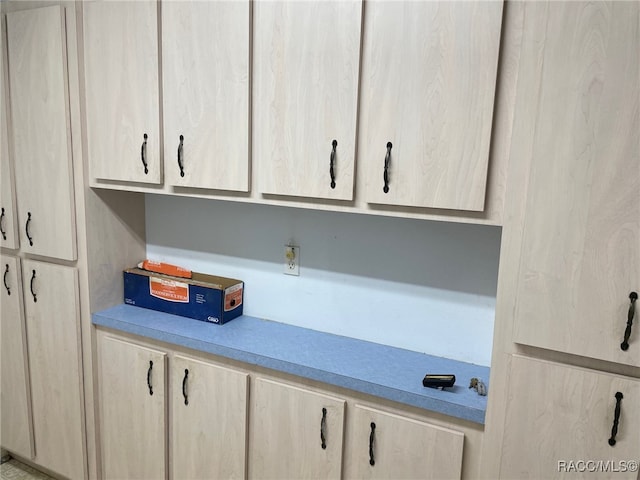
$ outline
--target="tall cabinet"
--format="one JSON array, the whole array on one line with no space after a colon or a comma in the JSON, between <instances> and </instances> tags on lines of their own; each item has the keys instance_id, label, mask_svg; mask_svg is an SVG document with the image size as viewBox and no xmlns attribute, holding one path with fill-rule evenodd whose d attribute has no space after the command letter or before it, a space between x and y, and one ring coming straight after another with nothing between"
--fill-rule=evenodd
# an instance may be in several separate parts
<instances>
[{"instance_id":1,"label":"tall cabinet","mask_svg":"<svg viewBox=\"0 0 640 480\"><path fill-rule=\"evenodd\" d=\"M76 260L76 240L74 198L71 156L68 90L64 14L59 5L40 9L10 13L7 17L10 94L11 107L14 160L21 248L27 253L67 260Z\"/></svg>"},{"instance_id":2,"label":"tall cabinet","mask_svg":"<svg viewBox=\"0 0 640 480\"><path fill-rule=\"evenodd\" d=\"M1 324L0 339L0 446L27 458L32 457L33 447L30 402L30 395L26 338L26 331L22 298L22 279L19 258L3 254L0 258L3 277L3 287L0 293Z\"/></svg>"},{"instance_id":3,"label":"tall cabinet","mask_svg":"<svg viewBox=\"0 0 640 480\"><path fill-rule=\"evenodd\" d=\"M0 211L0 246L9 249L17 249L19 245L19 239L15 199L14 176L13 167L9 157L9 142L10 142L7 119L8 113L8 93L7 72L3 69L0 78L0 97L1 101L0 110ZM0 58L3 64L6 62L6 52L5 43L6 26L3 20L2 22L0 40L0 49L1 53Z\"/></svg>"},{"instance_id":4,"label":"tall cabinet","mask_svg":"<svg viewBox=\"0 0 640 480\"><path fill-rule=\"evenodd\" d=\"M9 452L29 460L50 471L69 478L84 478L87 472L82 359L75 193L71 128L72 103L69 93L69 71L77 71L68 61L68 27L73 32L73 17L63 5L12 10L6 14L7 62L3 62L3 70L8 65L9 115L3 125L10 137L9 149L3 150L2 178L12 180L12 168L15 169L15 195L19 233L19 249L14 257L2 254L4 287L2 302L2 434L0 442ZM3 222L3 229L13 227L7 217ZM12 247L18 248L18 238Z\"/></svg>"},{"instance_id":5,"label":"tall cabinet","mask_svg":"<svg viewBox=\"0 0 640 480\"><path fill-rule=\"evenodd\" d=\"M537 2L524 5L523 34L512 153L512 169L501 266L495 353L492 371L493 398L488 414L489 430L501 428L494 447L499 461L490 475L505 478L561 478L569 472L570 462L606 461L610 464L582 464L596 478L608 478L617 470L616 478L636 478L637 472L624 466L627 460L637 461L640 443L637 427L640 423L640 337L636 296L640 289L640 122L640 93L637 86L640 79L640 5L636 2Z\"/></svg>"}]
</instances>

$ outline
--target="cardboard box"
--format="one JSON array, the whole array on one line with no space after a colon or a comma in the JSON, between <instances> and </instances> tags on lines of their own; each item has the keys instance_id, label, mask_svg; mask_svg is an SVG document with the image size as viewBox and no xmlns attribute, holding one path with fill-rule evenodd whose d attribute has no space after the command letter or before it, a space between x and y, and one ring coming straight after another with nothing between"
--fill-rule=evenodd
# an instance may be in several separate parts
<instances>
[{"instance_id":1,"label":"cardboard box","mask_svg":"<svg viewBox=\"0 0 640 480\"><path fill-rule=\"evenodd\" d=\"M132 268L124 271L124 300L127 304L187 317L218 324L223 324L241 315L243 311L243 297L244 283L239 280L209 275L193 272L191 279L176 277L148 271L137 268Z\"/></svg>"}]
</instances>

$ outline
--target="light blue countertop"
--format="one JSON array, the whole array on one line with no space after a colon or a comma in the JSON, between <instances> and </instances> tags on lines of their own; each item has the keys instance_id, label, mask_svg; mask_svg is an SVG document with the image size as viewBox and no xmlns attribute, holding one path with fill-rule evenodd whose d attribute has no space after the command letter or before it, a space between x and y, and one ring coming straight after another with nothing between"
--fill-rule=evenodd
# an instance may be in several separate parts
<instances>
[{"instance_id":1,"label":"light blue countertop","mask_svg":"<svg viewBox=\"0 0 640 480\"><path fill-rule=\"evenodd\" d=\"M487 397L480 396L468 387L471 377L481 378L488 386L489 368L360 340L247 316L241 316L223 325L209 323L124 304L93 314L93 324L100 326L216 355L333 385L484 425ZM443 390L422 387L422 378L427 374L455 374L456 382L453 388Z\"/></svg>"}]
</instances>

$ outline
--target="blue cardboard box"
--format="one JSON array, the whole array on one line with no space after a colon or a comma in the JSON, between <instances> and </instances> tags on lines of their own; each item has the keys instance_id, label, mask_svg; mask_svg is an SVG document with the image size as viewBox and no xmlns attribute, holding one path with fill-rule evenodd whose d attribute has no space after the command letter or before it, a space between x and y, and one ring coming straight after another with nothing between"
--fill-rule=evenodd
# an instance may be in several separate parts
<instances>
[{"instance_id":1,"label":"blue cardboard box","mask_svg":"<svg viewBox=\"0 0 640 480\"><path fill-rule=\"evenodd\" d=\"M243 314L243 296L244 284L241 280L209 275L193 272L190 279L172 276L148 271L137 268L132 268L124 271L124 302L127 304L191 318L212 323L223 324Z\"/></svg>"}]
</instances>

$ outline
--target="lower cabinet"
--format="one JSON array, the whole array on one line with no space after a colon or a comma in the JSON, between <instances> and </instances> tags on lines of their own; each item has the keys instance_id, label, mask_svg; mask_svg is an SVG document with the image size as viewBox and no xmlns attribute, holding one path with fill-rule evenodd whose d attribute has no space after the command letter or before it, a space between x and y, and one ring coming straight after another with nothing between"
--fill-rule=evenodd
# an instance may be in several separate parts
<instances>
[{"instance_id":1,"label":"lower cabinet","mask_svg":"<svg viewBox=\"0 0 640 480\"><path fill-rule=\"evenodd\" d=\"M636 479L640 448L640 380L515 355L511 361L508 398L503 440L500 478L564 478L569 474L596 479L601 478Z\"/></svg>"},{"instance_id":2,"label":"lower cabinet","mask_svg":"<svg viewBox=\"0 0 640 480\"><path fill-rule=\"evenodd\" d=\"M246 448L248 375L243 373L158 348L151 348L99 331L98 338L101 442L102 448L103 477L115 479L161 479L170 476L175 479L232 478L246 478ZM171 469L166 468L170 459Z\"/></svg>"},{"instance_id":3,"label":"lower cabinet","mask_svg":"<svg viewBox=\"0 0 640 480\"><path fill-rule=\"evenodd\" d=\"M199 360L176 354L170 360L170 398L172 418L171 425L171 449L172 479L246 479L247 403L249 376L245 373L218 366Z\"/></svg>"},{"instance_id":4,"label":"lower cabinet","mask_svg":"<svg viewBox=\"0 0 640 480\"><path fill-rule=\"evenodd\" d=\"M3 274L3 286L0 296L1 300L0 363L0 445L9 451L27 458L32 458L32 440L30 427L31 421L29 406L29 393L25 321L23 312L21 275L19 258L2 255L0 264Z\"/></svg>"},{"instance_id":5,"label":"lower cabinet","mask_svg":"<svg viewBox=\"0 0 640 480\"><path fill-rule=\"evenodd\" d=\"M281 479L285 478L306 479L341 478L344 418L346 401L337 398L269 380L256 378L252 392L251 414L249 476L253 479Z\"/></svg>"},{"instance_id":6,"label":"lower cabinet","mask_svg":"<svg viewBox=\"0 0 640 480\"><path fill-rule=\"evenodd\" d=\"M406 478L437 479L457 479L461 477L464 434L459 432L361 405L356 405L349 411L347 447L345 454L345 478L372 479Z\"/></svg>"},{"instance_id":7,"label":"lower cabinet","mask_svg":"<svg viewBox=\"0 0 640 480\"><path fill-rule=\"evenodd\" d=\"M311 479L419 478L424 479L457 479L461 478L464 433L365 405L351 398L342 398L264 374L244 372L209 362L195 352L190 356L157 345L151 340L134 340L110 331L98 329L100 426L104 478L127 479Z\"/></svg>"},{"instance_id":8,"label":"lower cabinet","mask_svg":"<svg viewBox=\"0 0 640 480\"><path fill-rule=\"evenodd\" d=\"M66 477L74 479L85 477L85 449L83 415L84 416L81 367L78 272L75 268L31 260L24 259L22 276L26 319L35 449L34 461L39 465Z\"/></svg>"},{"instance_id":9,"label":"lower cabinet","mask_svg":"<svg viewBox=\"0 0 640 480\"><path fill-rule=\"evenodd\" d=\"M100 413L100 424L103 470L103 477L107 479L161 479L166 478L167 467L166 444L167 439L165 369L166 357L165 353L109 337L100 338L98 346L99 363Z\"/></svg>"}]
</instances>

